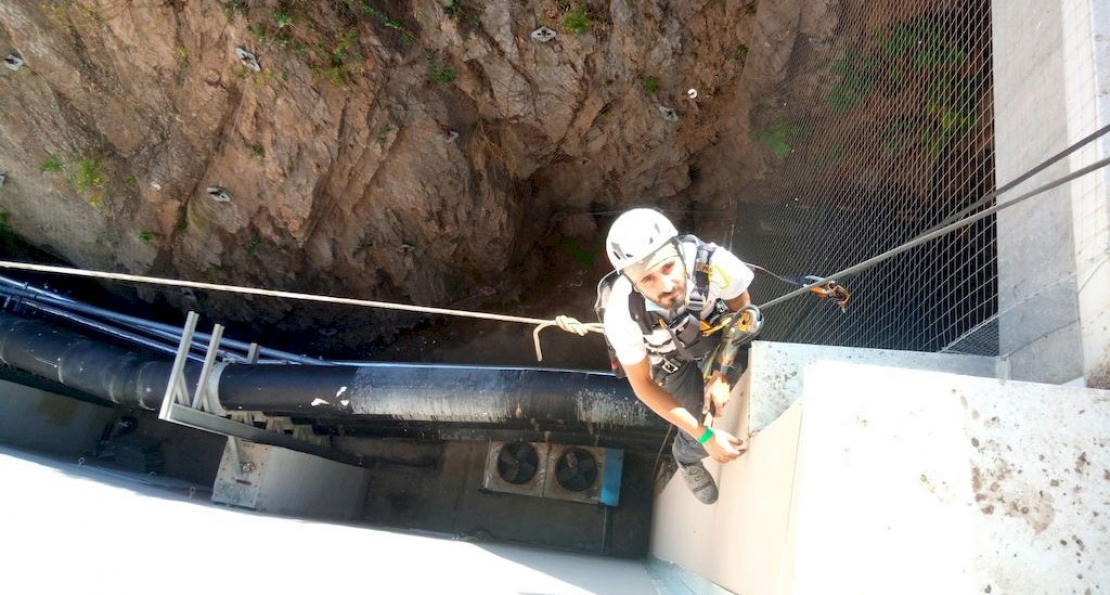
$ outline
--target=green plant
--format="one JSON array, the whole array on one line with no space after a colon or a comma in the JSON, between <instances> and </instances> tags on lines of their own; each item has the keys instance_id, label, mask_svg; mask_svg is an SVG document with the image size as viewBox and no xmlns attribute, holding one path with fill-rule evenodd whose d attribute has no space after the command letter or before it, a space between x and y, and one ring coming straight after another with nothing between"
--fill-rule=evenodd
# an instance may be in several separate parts
<instances>
[{"instance_id":1,"label":"green plant","mask_svg":"<svg viewBox=\"0 0 1110 595\"><path fill-rule=\"evenodd\" d=\"M138 187L138 181L135 175L128 175L124 180L124 184L129 187L136 188Z\"/></svg>"},{"instance_id":2,"label":"green plant","mask_svg":"<svg viewBox=\"0 0 1110 595\"><path fill-rule=\"evenodd\" d=\"M0 211L0 245L9 253L14 246L16 238L14 232L10 229L9 224L10 214L6 211Z\"/></svg>"},{"instance_id":3,"label":"green plant","mask_svg":"<svg viewBox=\"0 0 1110 595\"><path fill-rule=\"evenodd\" d=\"M372 237L369 233L359 240L352 252L352 257L356 257L363 252L374 245Z\"/></svg>"},{"instance_id":4,"label":"green plant","mask_svg":"<svg viewBox=\"0 0 1110 595\"><path fill-rule=\"evenodd\" d=\"M451 0L444 8L444 12L448 17L453 19L463 14L467 7L468 0Z\"/></svg>"},{"instance_id":5,"label":"green plant","mask_svg":"<svg viewBox=\"0 0 1110 595\"><path fill-rule=\"evenodd\" d=\"M658 90L658 81L657 77L649 75L645 78L644 83L644 91L649 95L655 95Z\"/></svg>"},{"instance_id":6,"label":"green plant","mask_svg":"<svg viewBox=\"0 0 1110 595\"><path fill-rule=\"evenodd\" d=\"M781 159L787 157L792 151L792 144L799 138L811 135L813 131L811 127L785 122L777 122L766 128L757 128L752 131L753 138Z\"/></svg>"},{"instance_id":7,"label":"green plant","mask_svg":"<svg viewBox=\"0 0 1110 595\"><path fill-rule=\"evenodd\" d=\"M596 250L592 250L585 248L576 240L565 236L559 239L558 249L562 252L568 255L576 261L578 265L584 268L589 268L593 266L596 260Z\"/></svg>"},{"instance_id":8,"label":"green plant","mask_svg":"<svg viewBox=\"0 0 1110 595\"><path fill-rule=\"evenodd\" d=\"M874 87L875 81L879 64L877 57L873 55L866 56L854 47L846 53L844 57L834 62L830 68L830 72L840 78L833 87L826 98L826 104L836 113L843 113L861 102L864 95Z\"/></svg>"},{"instance_id":9,"label":"green plant","mask_svg":"<svg viewBox=\"0 0 1110 595\"><path fill-rule=\"evenodd\" d=\"M737 49L732 52L729 56L732 60L739 62L743 64L746 60L749 53L749 49L747 45L741 44Z\"/></svg>"},{"instance_id":10,"label":"green plant","mask_svg":"<svg viewBox=\"0 0 1110 595\"><path fill-rule=\"evenodd\" d=\"M279 30L287 27L291 27L293 23L293 16L288 12L276 10L272 12L272 14L276 25Z\"/></svg>"},{"instance_id":11,"label":"green plant","mask_svg":"<svg viewBox=\"0 0 1110 595\"><path fill-rule=\"evenodd\" d=\"M934 20L919 18L904 23L900 23L883 32L876 32L874 36L878 42L879 50L885 55L894 59L899 59L907 56L912 57L913 66L918 70L946 65L958 65L966 58L966 54L955 45L946 40L942 26Z\"/></svg>"},{"instance_id":12,"label":"green plant","mask_svg":"<svg viewBox=\"0 0 1110 595\"><path fill-rule=\"evenodd\" d=\"M393 131L393 128L390 124L386 123L379 128L375 139L378 145L383 145L387 142L389 133Z\"/></svg>"},{"instance_id":13,"label":"green plant","mask_svg":"<svg viewBox=\"0 0 1110 595\"><path fill-rule=\"evenodd\" d=\"M72 180L79 191L84 191L95 187L99 187L103 185L103 176L101 172L101 162L95 158L87 157L79 160L77 164L77 170Z\"/></svg>"},{"instance_id":14,"label":"green plant","mask_svg":"<svg viewBox=\"0 0 1110 595\"><path fill-rule=\"evenodd\" d=\"M247 253L255 254L260 244L261 239L258 231L252 231L246 247Z\"/></svg>"},{"instance_id":15,"label":"green plant","mask_svg":"<svg viewBox=\"0 0 1110 595\"><path fill-rule=\"evenodd\" d=\"M265 159L265 150L263 146L259 143L254 143L251 147L252 154L259 159Z\"/></svg>"},{"instance_id":16,"label":"green plant","mask_svg":"<svg viewBox=\"0 0 1110 595\"><path fill-rule=\"evenodd\" d=\"M343 67L339 66L333 66L325 70L328 79L334 84L339 87L345 87L346 83Z\"/></svg>"},{"instance_id":17,"label":"green plant","mask_svg":"<svg viewBox=\"0 0 1110 595\"><path fill-rule=\"evenodd\" d=\"M435 82L442 84L447 84L453 82L456 78L456 73L445 61L441 62L438 58L438 50L434 50L427 56L427 72L430 79Z\"/></svg>"},{"instance_id":18,"label":"green plant","mask_svg":"<svg viewBox=\"0 0 1110 595\"><path fill-rule=\"evenodd\" d=\"M816 158L816 164L822 167L839 162L846 156L847 152L843 147L838 144L834 144Z\"/></svg>"},{"instance_id":19,"label":"green plant","mask_svg":"<svg viewBox=\"0 0 1110 595\"><path fill-rule=\"evenodd\" d=\"M248 27L248 31L255 41L261 43L265 43L269 36L269 32L265 26L258 24L253 24Z\"/></svg>"},{"instance_id":20,"label":"green plant","mask_svg":"<svg viewBox=\"0 0 1110 595\"><path fill-rule=\"evenodd\" d=\"M348 57L348 52L358 35L358 30L351 30L346 32L337 44L332 53L332 62L337 65L342 63Z\"/></svg>"},{"instance_id":21,"label":"green plant","mask_svg":"<svg viewBox=\"0 0 1110 595\"><path fill-rule=\"evenodd\" d=\"M138 232L138 237L142 242L149 243L153 241L157 238L158 234L152 231L143 229Z\"/></svg>"},{"instance_id":22,"label":"green plant","mask_svg":"<svg viewBox=\"0 0 1110 595\"><path fill-rule=\"evenodd\" d=\"M405 30L401 22L394 19L370 4L368 0L361 0L360 5L363 12L375 16L379 22L385 27L401 31Z\"/></svg>"},{"instance_id":23,"label":"green plant","mask_svg":"<svg viewBox=\"0 0 1110 595\"><path fill-rule=\"evenodd\" d=\"M44 172L55 173L62 171L63 165L60 159L54 155L49 155L47 159L40 165L40 171Z\"/></svg>"},{"instance_id":24,"label":"green plant","mask_svg":"<svg viewBox=\"0 0 1110 595\"><path fill-rule=\"evenodd\" d=\"M589 17L587 11L586 6L582 4L578 4L571 10L567 14L563 20L563 24L572 34L579 35L586 33L590 27Z\"/></svg>"},{"instance_id":25,"label":"green plant","mask_svg":"<svg viewBox=\"0 0 1110 595\"><path fill-rule=\"evenodd\" d=\"M231 0L220 3L228 20L232 20L236 16L241 16L246 17L248 13L249 8L247 0Z\"/></svg>"},{"instance_id":26,"label":"green plant","mask_svg":"<svg viewBox=\"0 0 1110 595\"><path fill-rule=\"evenodd\" d=\"M754 1L746 7L745 11L748 16L754 16L757 12L757 6L755 1Z\"/></svg>"}]
</instances>

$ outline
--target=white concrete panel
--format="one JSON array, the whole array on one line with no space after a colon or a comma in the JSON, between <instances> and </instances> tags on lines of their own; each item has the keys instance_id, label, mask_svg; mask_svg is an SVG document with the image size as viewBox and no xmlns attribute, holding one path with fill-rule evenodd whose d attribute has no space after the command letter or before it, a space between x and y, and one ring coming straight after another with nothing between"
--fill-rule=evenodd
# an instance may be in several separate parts
<instances>
[{"instance_id":1,"label":"white concrete panel","mask_svg":"<svg viewBox=\"0 0 1110 595\"><path fill-rule=\"evenodd\" d=\"M766 427L787 409L802 393L803 368L817 361L841 361L926 370L942 371L971 376L993 377L996 373L996 358L968 355L851 348L832 348L825 346L757 341L752 346L750 354L750 431L756 433ZM839 385L829 385L820 389L838 393L844 389Z\"/></svg>"},{"instance_id":2,"label":"white concrete panel","mask_svg":"<svg viewBox=\"0 0 1110 595\"><path fill-rule=\"evenodd\" d=\"M239 460L235 461L229 440L225 449L213 491L213 501L263 512L329 519L351 519L359 516L369 481L369 473L366 469L343 464L291 450L239 440Z\"/></svg>"},{"instance_id":3,"label":"white concrete panel","mask_svg":"<svg viewBox=\"0 0 1110 595\"><path fill-rule=\"evenodd\" d=\"M1105 516L1110 495L1110 453L1106 449L1110 424L1110 399L1105 391L993 380L822 361L806 368L801 434L792 593L1084 593L1110 583L1110 536ZM815 388L831 382L849 389L833 393Z\"/></svg>"},{"instance_id":4,"label":"white concrete panel","mask_svg":"<svg viewBox=\"0 0 1110 595\"><path fill-rule=\"evenodd\" d=\"M751 437L748 454L724 466L706 462L717 478L721 496L715 505L707 506L697 501L685 486L679 473L675 475L656 500L651 542L651 555L683 568L735 593L749 595L776 593L780 582L789 575L788 554L791 491L794 481L796 447L802 407L794 406L757 436ZM713 593L706 589L696 593Z\"/></svg>"},{"instance_id":5,"label":"white concrete panel","mask_svg":"<svg viewBox=\"0 0 1110 595\"><path fill-rule=\"evenodd\" d=\"M0 561L5 585L17 592L108 594L156 591L171 593L369 593L518 595L522 593L553 595L602 595L649 594L655 592L644 562L591 557L502 545L466 543L367 528L276 517L189 500L183 492L166 491L119 479L99 477L87 470L0 447L0 476L5 480L0 495L4 537L0 542Z\"/></svg>"},{"instance_id":6,"label":"white concrete panel","mask_svg":"<svg viewBox=\"0 0 1110 595\"><path fill-rule=\"evenodd\" d=\"M114 412L111 408L99 406L9 382L0 380L0 441L21 447L74 456L78 456L91 451L105 426L113 418Z\"/></svg>"}]
</instances>

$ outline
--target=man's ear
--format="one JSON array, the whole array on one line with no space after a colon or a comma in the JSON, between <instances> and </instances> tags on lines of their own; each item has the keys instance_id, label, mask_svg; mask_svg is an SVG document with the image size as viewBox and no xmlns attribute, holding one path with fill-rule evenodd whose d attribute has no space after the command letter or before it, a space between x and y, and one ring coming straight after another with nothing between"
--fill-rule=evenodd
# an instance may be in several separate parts
<instances>
[{"instance_id":1,"label":"man's ear","mask_svg":"<svg viewBox=\"0 0 1110 595\"><path fill-rule=\"evenodd\" d=\"M632 292L637 294L641 293L638 288L634 280L628 275L623 271L619 274L624 277L628 280L631 287Z\"/></svg>"}]
</instances>

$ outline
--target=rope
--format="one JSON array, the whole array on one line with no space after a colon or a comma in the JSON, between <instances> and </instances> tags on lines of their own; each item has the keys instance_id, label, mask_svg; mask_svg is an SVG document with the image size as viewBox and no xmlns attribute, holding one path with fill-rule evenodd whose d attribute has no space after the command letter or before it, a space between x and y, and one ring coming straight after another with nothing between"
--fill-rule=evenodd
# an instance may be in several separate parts
<instances>
[{"instance_id":1,"label":"rope","mask_svg":"<svg viewBox=\"0 0 1110 595\"><path fill-rule=\"evenodd\" d=\"M92 278L215 291L337 304L387 309L428 314L433 314L536 325L533 335L537 359L543 361L538 332L548 327L556 326L565 331L583 336L590 332L604 332L601 323L583 323L569 316L558 316L554 320L423 306L371 300L327 296L241 286L208 283L83 269L7 261L0 261L0 268Z\"/></svg>"},{"instance_id":2,"label":"rope","mask_svg":"<svg viewBox=\"0 0 1110 595\"><path fill-rule=\"evenodd\" d=\"M542 361L542 354L540 345L539 334L543 329L552 326L556 326L564 331L583 336L590 332L604 333L604 329L602 323L583 323L571 317L559 315L552 321L546 321L537 325L533 332L534 345L536 353L537 361Z\"/></svg>"},{"instance_id":3,"label":"rope","mask_svg":"<svg viewBox=\"0 0 1110 595\"><path fill-rule=\"evenodd\" d=\"M1110 158L1105 158L1017 197L1005 203L999 204L975 214L964 218L950 224L938 227L890 250L814 282L814 286L864 271L882 262L950 232L985 218L1006 208L1011 207L1032 197L1062 185L1110 164ZM810 289L808 285L771 300L759 306L761 310L780 304L790 299L809 293Z\"/></svg>"}]
</instances>

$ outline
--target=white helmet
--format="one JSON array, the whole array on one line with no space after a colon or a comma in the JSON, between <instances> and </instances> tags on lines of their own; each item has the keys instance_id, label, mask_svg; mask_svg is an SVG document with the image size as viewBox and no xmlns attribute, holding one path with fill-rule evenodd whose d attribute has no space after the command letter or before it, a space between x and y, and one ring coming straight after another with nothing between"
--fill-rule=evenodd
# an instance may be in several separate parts
<instances>
[{"instance_id":1,"label":"white helmet","mask_svg":"<svg viewBox=\"0 0 1110 595\"><path fill-rule=\"evenodd\" d=\"M637 208L625 212L614 222L609 231L606 242L606 251L610 261L616 271L622 271L629 266L638 263L669 243L678 236L678 231L667 217L655 210L646 208Z\"/></svg>"}]
</instances>

